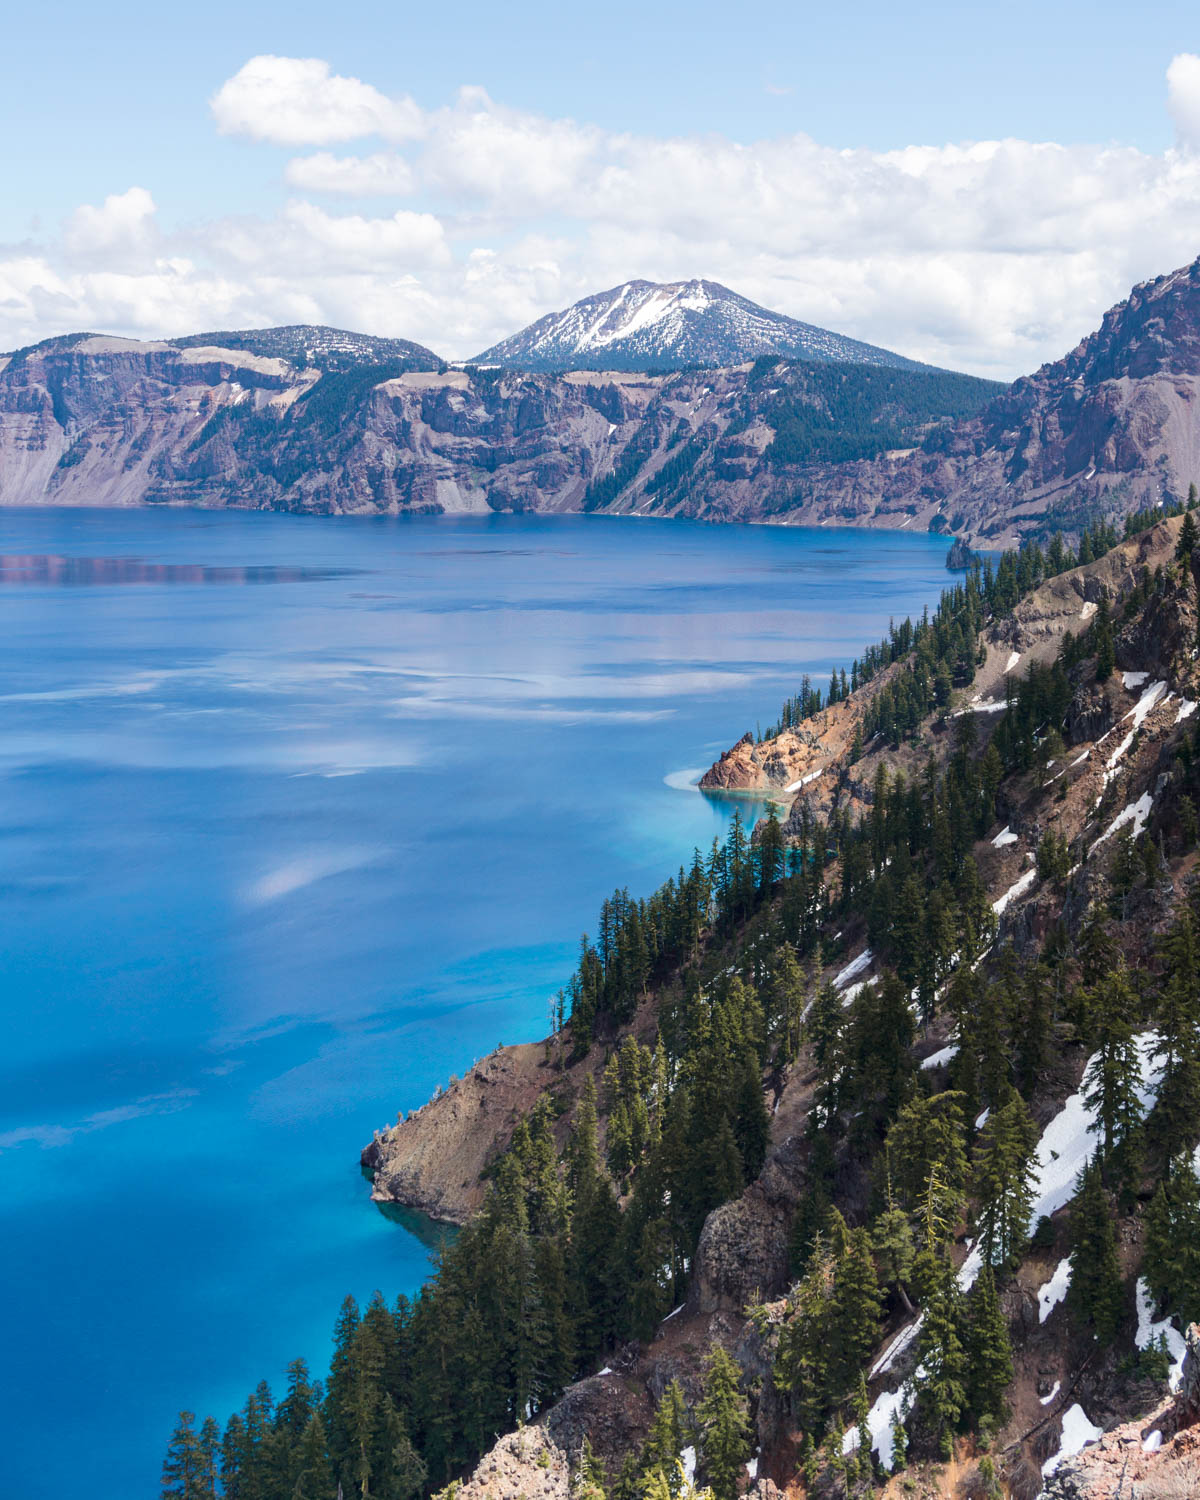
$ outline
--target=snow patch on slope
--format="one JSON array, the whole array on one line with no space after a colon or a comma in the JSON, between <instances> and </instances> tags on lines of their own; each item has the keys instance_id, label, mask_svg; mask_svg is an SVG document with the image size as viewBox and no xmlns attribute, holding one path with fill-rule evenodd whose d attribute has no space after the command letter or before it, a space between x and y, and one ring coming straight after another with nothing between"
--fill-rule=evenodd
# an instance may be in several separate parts
<instances>
[{"instance_id":1,"label":"snow patch on slope","mask_svg":"<svg viewBox=\"0 0 1200 1500\"><path fill-rule=\"evenodd\" d=\"M873 958L872 952L868 947L838 973L833 980L834 989L840 989L866 970Z\"/></svg>"},{"instance_id":2,"label":"snow patch on slope","mask_svg":"<svg viewBox=\"0 0 1200 1500\"><path fill-rule=\"evenodd\" d=\"M1157 1344L1160 1338L1164 1340L1172 1362L1169 1374L1169 1387L1172 1392L1178 1390L1182 1377L1182 1370L1186 1347L1183 1337L1170 1318L1153 1320L1153 1305L1145 1279L1139 1277L1136 1289L1136 1298L1138 1321L1135 1342L1137 1349L1143 1350Z\"/></svg>"},{"instance_id":3,"label":"snow patch on slope","mask_svg":"<svg viewBox=\"0 0 1200 1500\"><path fill-rule=\"evenodd\" d=\"M1039 1323L1044 1323L1054 1309L1065 1297L1071 1280L1071 1258L1068 1257L1060 1261L1051 1279L1038 1291L1039 1315Z\"/></svg>"},{"instance_id":4,"label":"snow patch on slope","mask_svg":"<svg viewBox=\"0 0 1200 1500\"><path fill-rule=\"evenodd\" d=\"M1135 840L1144 829L1152 808L1152 797L1150 793L1144 793L1136 803L1128 804L1115 818L1102 835L1090 846L1089 855L1127 823L1133 822L1132 836Z\"/></svg>"},{"instance_id":5,"label":"snow patch on slope","mask_svg":"<svg viewBox=\"0 0 1200 1500\"><path fill-rule=\"evenodd\" d=\"M993 903L993 910L997 916L1002 915L1013 901L1018 899L1031 889L1037 878L1036 868L1027 871L1016 881L1012 887Z\"/></svg>"},{"instance_id":6,"label":"snow patch on slope","mask_svg":"<svg viewBox=\"0 0 1200 1500\"><path fill-rule=\"evenodd\" d=\"M1052 1215L1074 1196L1078 1176L1091 1159L1097 1146L1095 1114L1086 1105L1082 1088L1066 1100L1062 1108L1046 1127L1037 1147L1034 1203L1029 1226L1031 1230L1040 1217ZM1157 1095L1161 1072L1150 1055L1158 1036L1152 1030L1134 1037L1139 1063L1138 1101L1144 1115ZM1086 1082L1098 1058L1095 1053L1083 1073Z\"/></svg>"},{"instance_id":7,"label":"snow patch on slope","mask_svg":"<svg viewBox=\"0 0 1200 1500\"><path fill-rule=\"evenodd\" d=\"M1103 1430L1090 1422L1080 1405L1076 1403L1063 1414L1060 1447L1042 1466L1043 1477L1049 1477L1065 1459L1079 1452L1090 1443L1098 1441L1103 1436Z\"/></svg>"}]
</instances>

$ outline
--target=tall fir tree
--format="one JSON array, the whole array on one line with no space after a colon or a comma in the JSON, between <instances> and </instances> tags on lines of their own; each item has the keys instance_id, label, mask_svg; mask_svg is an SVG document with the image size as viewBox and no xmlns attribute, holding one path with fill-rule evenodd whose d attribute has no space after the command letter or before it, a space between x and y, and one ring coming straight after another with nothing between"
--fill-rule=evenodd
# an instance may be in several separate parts
<instances>
[{"instance_id":1,"label":"tall fir tree","mask_svg":"<svg viewBox=\"0 0 1200 1500\"><path fill-rule=\"evenodd\" d=\"M1070 1229L1072 1276L1067 1295L1067 1305L1079 1324L1090 1329L1100 1344L1108 1344L1114 1336L1121 1321L1123 1297L1114 1233L1112 1206L1104 1188L1100 1165L1093 1161L1083 1171L1078 1193L1071 1206Z\"/></svg>"},{"instance_id":2,"label":"tall fir tree","mask_svg":"<svg viewBox=\"0 0 1200 1500\"><path fill-rule=\"evenodd\" d=\"M1037 1144L1040 1134L1022 1097L1009 1085L1000 1105L993 1109L983 1127L974 1153L973 1188L980 1205L976 1217L980 1250L989 1266L1007 1268L1014 1265L1027 1245L1033 1201Z\"/></svg>"},{"instance_id":3,"label":"tall fir tree","mask_svg":"<svg viewBox=\"0 0 1200 1500\"><path fill-rule=\"evenodd\" d=\"M296 1477L290 1500L330 1500L335 1495L336 1483L327 1453L325 1429L319 1412L314 1412L301 1435L296 1454Z\"/></svg>"},{"instance_id":4,"label":"tall fir tree","mask_svg":"<svg viewBox=\"0 0 1200 1500\"><path fill-rule=\"evenodd\" d=\"M647 1473L655 1469L664 1476L671 1499L676 1500L680 1487L680 1459L684 1449L691 1444L691 1428L682 1387L677 1380L671 1380L658 1404L642 1453L642 1470Z\"/></svg>"},{"instance_id":5,"label":"tall fir tree","mask_svg":"<svg viewBox=\"0 0 1200 1500\"><path fill-rule=\"evenodd\" d=\"M1007 1324L1002 1313L991 1266L985 1263L967 1298L966 1350L967 1360L966 1406L976 1427L983 1421L999 1426L1007 1415L1007 1391L1014 1377L1011 1343Z\"/></svg>"},{"instance_id":6,"label":"tall fir tree","mask_svg":"<svg viewBox=\"0 0 1200 1500\"><path fill-rule=\"evenodd\" d=\"M953 1269L945 1256L938 1256L930 1275L917 1351L918 1360L925 1372L918 1388L918 1416L930 1446L943 1459L950 1458L954 1434L962 1421L967 1401L967 1350L965 1344L965 1313L963 1296Z\"/></svg>"},{"instance_id":7,"label":"tall fir tree","mask_svg":"<svg viewBox=\"0 0 1200 1500\"><path fill-rule=\"evenodd\" d=\"M697 1409L700 1457L705 1476L716 1500L737 1500L740 1482L750 1455L750 1442L746 1402L740 1391L738 1367L723 1347L717 1345L706 1362L703 1398Z\"/></svg>"},{"instance_id":8,"label":"tall fir tree","mask_svg":"<svg viewBox=\"0 0 1200 1500\"><path fill-rule=\"evenodd\" d=\"M213 1500L214 1492L206 1468L193 1413L186 1411L180 1413L179 1421L172 1435L163 1464L160 1493L163 1500Z\"/></svg>"}]
</instances>

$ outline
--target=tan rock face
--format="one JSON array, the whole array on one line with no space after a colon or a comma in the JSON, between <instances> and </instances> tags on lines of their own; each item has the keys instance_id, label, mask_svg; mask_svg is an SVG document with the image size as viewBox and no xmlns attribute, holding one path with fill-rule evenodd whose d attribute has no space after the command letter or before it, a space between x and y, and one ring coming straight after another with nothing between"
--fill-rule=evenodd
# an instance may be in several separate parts
<instances>
[{"instance_id":1,"label":"tan rock face","mask_svg":"<svg viewBox=\"0 0 1200 1500\"><path fill-rule=\"evenodd\" d=\"M470 1478L456 1489L456 1500L570 1500L570 1472L567 1454L542 1427L528 1427L503 1436L480 1461Z\"/></svg>"},{"instance_id":2,"label":"tan rock face","mask_svg":"<svg viewBox=\"0 0 1200 1500\"><path fill-rule=\"evenodd\" d=\"M461 1224L481 1205L485 1190L481 1175L488 1164L507 1144L520 1117L532 1109L542 1091L552 1080L544 1066L545 1048L527 1045L499 1049L474 1066L464 1077L392 1129L379 1133L363 1153L362 1164L374 1173L373 1199L399 1203L442 1221Z\"/></svg>"}]
</instances>

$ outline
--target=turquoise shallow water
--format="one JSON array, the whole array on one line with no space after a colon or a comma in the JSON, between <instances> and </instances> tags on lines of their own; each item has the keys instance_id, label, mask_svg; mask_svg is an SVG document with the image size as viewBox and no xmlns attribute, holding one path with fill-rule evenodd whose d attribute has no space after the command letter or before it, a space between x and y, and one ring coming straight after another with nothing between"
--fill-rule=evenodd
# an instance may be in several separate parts
<instances>
[{"instance_id":1,"label":"turquoise shallow water","mask_svg":"<svg viewBox=\"0 0 1200 1500\"><path fill-rule=\"evenodd\" d=\"M806 669L821 683L897 617L933 603L946 582L944 541L922 536L560 518L325 520L240 513L0 511L0 856L3 1040L0 1056L0 1293L9 1378L2 1404L8 1489L28 1500L63 1500L83 1477L98 1500L156 1495L161 1449L181 1405L223 1416L297 1352L322 1367L341 1296L415 1289L429 1265L421 1242L371 1207L356 1156L372 1132L498 1043L542 1035L550 996L568 974L578 937L614 885L645 893L723 828L731 810L687 788L694 775L759 718L769 719Z\"/></svg>"}]
</instances>

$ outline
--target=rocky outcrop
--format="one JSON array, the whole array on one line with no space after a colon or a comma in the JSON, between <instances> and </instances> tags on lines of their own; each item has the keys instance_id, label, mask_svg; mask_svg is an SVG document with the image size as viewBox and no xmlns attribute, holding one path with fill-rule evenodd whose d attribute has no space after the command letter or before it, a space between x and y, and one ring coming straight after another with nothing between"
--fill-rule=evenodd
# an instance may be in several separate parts
<instances>
[{"instance_id":1,"label":"rocky outcrop","mask_svg":"<svg viewBox=\"0 0 1200 1500\"><path fill-rule=\"evenodd\" d=\"M647 1382L631 1374L594 1377L572 1385L546 1415L545 1424L550 1437L573 1458L577 1459L586 1437L596 1453L616 1470L624 1454L638 1451L653 1417L654 1405Z\"/></svg>"},{"instance_id":2,"label":"rocky outcrop","mask_svg":"<svg viewBox=\"0 0 1200 1500\"><path fill-rule=\"evenodd\" d=\"M722 1310L742 1314L748 1305L777 1295L788 1282L788 1234L792 1216L804 1189L804 1170L798 1141L786 1133L791 1108L803 1093L802 1081L794 1077L789 1080L775 1115L775 1145L759 1178L738 1197L711 1212L704 1225L693 1265L688 1305L691 1310L708 1315Z\"/></svg>"},{"instance_id":3,"label":"rocky outcrop","mask_svg":"<svg viewBox=\"0 0 1200 1500\"><path fill-rule=\"evenodd\" d=\"M1056 659L1066 635L1086 632L1102 598L1115 610L1144 576L1172 563L1183 520L1175 518L1137 535L1096 561L1050 579L1023 600L1010 615L988 627L982 638L984 658L957 707L965 711L1003 704L1010 679ZM870 749L851 767L846 758L866 705L900 667L892 666L843 701L759 743L748 732L701 777L700 787L712 791L779 792L792 811L784 821L785 834L797 833L801 808L824 817L838 796L867 799L879 754L893 767L909 771L905 750ZM1175 595L1141 613L1128 628L1117 625L1118 663L1135 671L1152 671L1165 678L1180 678L1190 673L1191 649L1195 636L1195 606ZM1118 704L1113 692L1090 686L1078 692L1066 715L1069 743L1098 742L1111 729Z\"/></svg>"},{"instance_id":4,"label":"rocky outcrop","mask_svg":"<svg viewBox=\"0 0 1200 1500\"><path fill-rule=\"evenodd\" d=\"M570 1500L571 1479L568 1455L544 1427L525 1427L501 1437L478 1464L468 1480L454 1487L455 1500Z\"/></svg>"},{"instance_id":5,"label":"rocky outcrop","mask_svg":"<svg viewBox=\"0 0 1200 1500\"><path fill-rule=\"evenodd\" d=\"M464 1224L484 1200L487 1169L510 1142L516 1125L532 1112L543 1093L553 1096L556 1118L553 1128L560 1151L565 1145L578 1101L589 1076L598 1087L605 1059L602 1048L594 1048L582 1059L570 1062L572 1044L569 1023L561 1032L541 1042L499 1047L394 1126L377 1132L361 1153L361 1166L372 1175L374 1201L399 1205L445 1223ZM627 1030L642 1042L653 1038L653 1002L645 1000ZM601 1120L600 1143L603 1148L606 1133Z\"/></svg>"},{"instance_id":6,"label":"rocky outcrop","mask_svg":"<svg viewBox=\"0 0 1200 1500\"><path fill-rule=\"evenodd\" d=\"M507 1145L518 1121L531 1109L549 1082L544 1069L545 1048L526 1045L499 1048L419 1109L388 1130L378 1132L362 1153L362 1166L372 1173L374 1200L399 1204L440 1221L462 1225L480 1205L485 1191L483 1173L490 1162Z\"/></svg>"},{"instance_id":7,"label":"rocky outcrop","mask_svg":"<svg viewBox=\"0 0 1200 1500\"><path fill-rule=\"evenodd\" d=\"M1193 1323L1188 1329L1181 1387L1177 1395L1146 1417L1115 1427L1095 1443L1062 1463L1049 1478L1043 1493L1046 1500L1193 1500L1200 1495L1200 1328Z\"/></svg>"}]
</instances>

